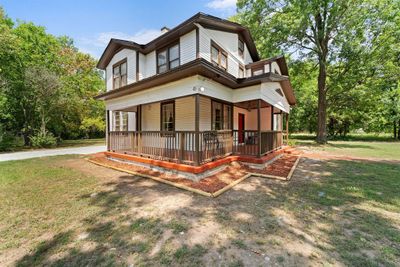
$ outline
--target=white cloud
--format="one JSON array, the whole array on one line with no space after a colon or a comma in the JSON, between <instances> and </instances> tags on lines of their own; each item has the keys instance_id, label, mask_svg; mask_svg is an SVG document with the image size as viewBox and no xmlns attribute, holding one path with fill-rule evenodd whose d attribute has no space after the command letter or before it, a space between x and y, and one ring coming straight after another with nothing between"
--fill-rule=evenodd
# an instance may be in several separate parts
<instances>
[{"instance_id":1,"label":"white cloud","mask_svg":"<svg viewBox=\"0 0 400 267\"><path fill-rule=\"evenodd\" d=\"M223 10L234 10L236 7L236 0L212 0L206 4L206 6L212 9Z\"/></svg>"},{"instance_id":2,"label":"white cloud","mask_svg":"<svg viewBox=\"0 0 400 267\"><path fill-rule=\"evenodd\" d=\"M131 35L126 33L120 32L103 32L93 36L89 37L78 38L75 43L79 50L85 53L88 53L98 59L109 42L111 38L113 38L132 41L136 42L140 44L145 44L152 40L161 35L161 31L153 29L143 29Z\"/></svg>"}]
</instances>

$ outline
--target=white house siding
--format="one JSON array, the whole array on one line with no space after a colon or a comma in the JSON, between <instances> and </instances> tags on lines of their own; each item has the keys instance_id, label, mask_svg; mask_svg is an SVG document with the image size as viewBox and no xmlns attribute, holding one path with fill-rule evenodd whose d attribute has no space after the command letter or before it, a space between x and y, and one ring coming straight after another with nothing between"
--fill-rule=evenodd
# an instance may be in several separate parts
<instances>
[{"instance_id":1,"label":"white house siding","mask_svg":"<svg viewBox=\"0 0 400 267\"><path fill-rule=\"evenodd\" d=\"M200 57L201 57L211 62L211 58L210 51L211 39L215 42L225 50L228 54L228 72L238 78L239 67L239 63L244 65L252 62L250 54L245 43L244 57L239 56L238 49L238 45L239 39L238 34L234 33L227 32L215 30L207 29L199 25L199 39Z\"/></svg>"},{"instance_id":2,"label":"white house siding","mask_svg":"<svg viewBox=\"0 0 400 267\"><path fill-rule=\"evenodd\" d=\"M180 37L180 63L181 65L187 63L196 59L196 31L194 30Z\"/></svg>"},{"instance_id":3,"label":"white house siding","mask_svg":"<svg viewBox=\"0 0 400 267\"><path fill-rule=\"evenodd\" d=\"M156 53L154 50L146 55L145 64L145 77L143 78L147 78L156 74Z\"/></svg>"},{"instance_id":4,"label":"white house siding","mask_svg":"<svg viewBox=\"0 0 400 267\"><path fill-rule=\"evenodd\" d=\"M140 80L146 77L146 55L145 55L141 53L139 53L139 80Z\"/></svg>"},{"instance_id":5,"label":"white house siding","mask_svg":"<svg viewBox=\"0 0 400 267\"><path fill-rule=\"evenodd\" d=\"M107 91L112 90L113 88L113 69L112 69L114 64L126 58L127 60L127 82L128 84L132 83L136 81L136 52L135 50L127 49L122 49L122 50L115 54L111 60L106 68L106 79Z\"/></svg>"},{"instance_id":6,"label":"white house siding","mask_svg":"<svg viewBox=\"0 0 400 267\"><path fill-rule=\"evenodd\" d=\"M272 68L271 72L275 73L275 71L279 74L281 74L281 71L278 64L277 65L277 61L276 63L275 61L271 63L271 68Z\"/></svg>"},{"instance_id":7,"label":"white house siding","mask_svg":"<svg viewBox=\"0 0 400 267\"><path fill-rule=\"evenodd\" d=\"M136 113L132 112L128 112L128 131L136 131Z\"/></svg>"},{"instance_id":8,"label":"white house siding","mask_svg":"<svg viewBox=\"0 0 400 267\"><path fill-rule=\"evenodd\" d=\"M250 54L246 44L245 43L244 58L244 63L247 64L252 63L253 61Z\"/></svg>"},{"instance_id":9,"label":"white house siding","mask_svg":"<svg viewBox=\"0 0 400 267\"><path fill-rule=\"evenodd\" d=\"M107 109L112 110L120 110L139 105L161 101L168 99L178 98L179 97L192 95L194 94L193 87L199 85L199 76L193 76L173 82L168 83L125 96L105 101Z\"/></svg>"},{"instance_id":10,"label":"white house siding","mask_svg":"<svg viewBox=\"0 0 400 267\"><path fill-rule=\"evenodd\" d=\"M211 40L209 35L207 35L206 30L205 28L201 27L199 29L199 53L200 57L210 61L211 58L210 49Z\"/></svg>"},{"instance_id":11,"label":"white house siding","mask_svg":"<svg viewBox=\"0 0 400 267\"><path fill-rule=\"evenodd\" d=\"M290 111L290 106L288 102L287 101L286 97L282 96L276 92L276 89L280 89L283 93L280 83L276 82L267 82L261 84L261 89L260 91L261 95L261 99L262 99L268 103L272 104L275 107L285 112L289 113Z\"/></svg>"},{"instance_id":12,"label":"white house siding","mask_svg":"<svg viewBox=\"0 0 400 267\"><path fill-rule=\"evenodd\" d=\"M180 131L194 131L195 129L195 98L194 96L190 96L188 97L180 98L175 100L175 130Z\"/></svg>"}]
</instances>

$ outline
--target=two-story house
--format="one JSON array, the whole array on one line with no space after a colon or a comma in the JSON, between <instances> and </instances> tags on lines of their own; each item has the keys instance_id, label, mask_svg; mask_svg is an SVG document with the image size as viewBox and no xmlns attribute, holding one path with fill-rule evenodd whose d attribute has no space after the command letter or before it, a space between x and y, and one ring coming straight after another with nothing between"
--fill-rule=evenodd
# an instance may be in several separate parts
<instances>
[{"instance_id":1,"label":"two-story house","mask_svg":"<svg viewBox=\"0 0 400 267\"><path fill-rule=\"evenodd\" d=\"M105 101L107 122L107 149L114 154L129 154L131 160L166 167L178 165L197 167L233 155L237 158L260 158L264 155L281 147L283 143L283 133L287 134L289 107L295 105L296 101L288 75L288 69L283 56L260 60L256 47L248 29L236 23L201 13L200 12L172 29L163 28L160 36L146 44L140 44L130 41L111 39L98 63L98 68L105 71L107 91L96 97Z\"/></svg>"}]
</instances>

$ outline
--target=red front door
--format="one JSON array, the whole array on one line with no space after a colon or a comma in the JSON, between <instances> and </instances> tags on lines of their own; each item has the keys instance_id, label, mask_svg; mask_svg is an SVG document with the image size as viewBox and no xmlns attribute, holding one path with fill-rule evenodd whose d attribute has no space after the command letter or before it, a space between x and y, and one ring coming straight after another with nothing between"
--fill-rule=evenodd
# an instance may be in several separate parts
<instances>
[{"instance_id":1,"label":"red front door","mask_svg":"<svg viewBox=\"0 0 400 267\"><path fill-rule=\"evenodd\" d=\"M245 115L241 113L239 113L238 116L238 141L239 143L243 143L244 141L244 135Z\"/></svg>"}]
</instances>

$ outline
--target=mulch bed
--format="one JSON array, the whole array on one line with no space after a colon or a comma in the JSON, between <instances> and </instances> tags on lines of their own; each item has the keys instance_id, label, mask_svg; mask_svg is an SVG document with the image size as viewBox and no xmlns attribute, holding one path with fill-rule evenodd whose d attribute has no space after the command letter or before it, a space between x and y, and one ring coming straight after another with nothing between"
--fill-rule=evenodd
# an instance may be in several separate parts
<instances>
[{"instance_id":1,"label":"mulch bed","mask_svg":"<svg viewBox=\"0 0 400 267\"><path fill-rule=\"evenodd\" d=\"M259 169L251 168L247 166L244 167L248 172L281 177L283 178L287 178L293 166L298 158L299 157L295 155L285 154L284 155L270 164L265 168L263 169Z\"/></svg>"},{"instance_id":2,"label":"mulch bed","mask_svg":"<svg viewBox=\"0 0 400 267\"><path fill-rule=\"evenodd\" d=\"M298 157L297 155L285 154L263 169L256 169L240 163L238 162L232 162L223 170L211 176L204 178L197 182L184 178L180 175L151 170L147 168L108 159L104 154L100 153L91 156L89 160L100 165L136 173L139 175L149 176L171 182L175 184L182 185L211 194L217 192L249 174L249 173L267 175L277 177L282 177L284 181L288 176Z\"/></svg>"},{"instance_id":3,"label":"mulch bed","mask_svg":"<svg viewBox=\"0 0 400 267\"><path fill-rule=\"evenodd\" d=\"M200 180L201 181L196 182L186 178L182 178L181 176L172 174L166 174L162 172L150 170L150 169L125 163L117 162L109 159L105 156L96 155L95 157L90 158L90 160L108 166L126 170L149 176L154 176L171 182L180 184L209 193L214 193L225 187L235 181L241 178L248 173L243 169L241 164L234 162L228 165L224 170L213 175Z\"/></svg>"}]
</instances>

